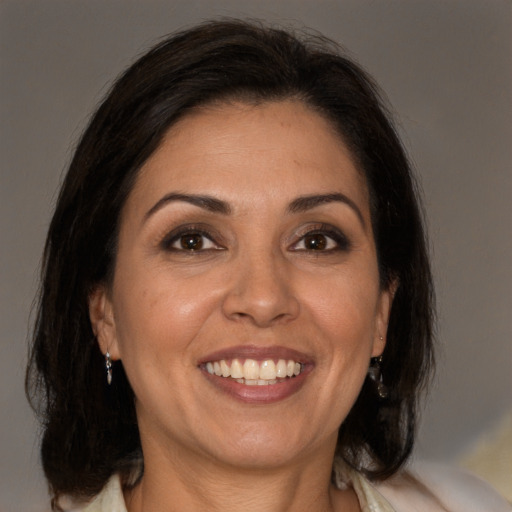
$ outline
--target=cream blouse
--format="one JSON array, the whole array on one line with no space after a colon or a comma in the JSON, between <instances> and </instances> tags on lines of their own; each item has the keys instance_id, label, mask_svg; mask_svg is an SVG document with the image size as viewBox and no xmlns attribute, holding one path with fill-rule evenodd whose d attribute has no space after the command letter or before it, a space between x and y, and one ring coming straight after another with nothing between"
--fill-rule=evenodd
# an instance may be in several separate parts
<instances>
[{"instance_id":1,"label":"cream blouse","mask_svg":"<svg viewBox=\"0 0 512 512\"><path fill-rule=\"evenodd\" d=\"M411 471L405 472L382 483L376 484L372 483L359 473L349 468L340 459L334 462L334 480L338 488L343 489L352 487L357 495L362 512L430 512L437 511L460 512L512 512L512 507L487 484L471 474L439 464L423 464ZM65 512L127 512L119 476L114 474L100 493L88 503L74 504L70 502L60 504Z\"/></svg>"}]
</instances>

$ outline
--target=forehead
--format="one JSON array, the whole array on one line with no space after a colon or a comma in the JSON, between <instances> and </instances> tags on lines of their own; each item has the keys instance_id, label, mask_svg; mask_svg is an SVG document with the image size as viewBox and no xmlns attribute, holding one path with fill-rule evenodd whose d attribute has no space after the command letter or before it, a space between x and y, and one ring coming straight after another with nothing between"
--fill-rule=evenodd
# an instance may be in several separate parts
<instances>
[{"instance_id":1,"label":"forehead","mask_svg":"<svg viewBox=\"0 0 512 512\"><path fill-rule=\"evenodd\" d=\"M368 201L366 184L353 156L331 122L304 103L295 99L277 102L267 102L256 105L243 103L218 103L199 108L188 114L171 127L157 149L146 162L139 173L129 201L157 200L159 195L172 191L214 194L224 199L236 201L243 198L262 203L271 198L286 200L291 197L313 193L326 193L337 191L348 194L365 209Z\"/></svg>"}]
</instances>

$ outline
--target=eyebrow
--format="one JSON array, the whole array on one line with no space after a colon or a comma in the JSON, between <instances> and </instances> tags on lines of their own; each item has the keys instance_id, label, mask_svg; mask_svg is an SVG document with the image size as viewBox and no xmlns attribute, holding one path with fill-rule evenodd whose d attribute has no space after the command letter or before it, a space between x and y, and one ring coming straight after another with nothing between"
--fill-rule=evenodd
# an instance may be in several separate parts
<instances>
[{"instance_id":1,"label":"eyebrow","mask_svg":"<svg viewBox=\"0 0 512 512\"><path fill-rule=\"evenodd\" d=\"M307 211L322 205L334 202L339 202L347 205L354 211L364 228L367 226L361 211L355 202L348 197L341 193L330 193L328 194L312 195L300 197L292 201L288 207L288 212L293 213L299 213Z\"/></svg>"},{"instance_id":2,"label":"eyebrow","mask_svg":"<svg viewBox=\"0 0 512 512\"><path fill-rule=\"evenodd\" d=\"M169 193L160 199L145 215L144 220L146 220L155 213L169 203L179 201L188 203L214 213L219 213L224 215L228 215L231 213L231 209L228 203L210 196L204 195L192 195L180 193Z\"/></svg>"},{"instance_id":3,"label":"eyebrow","mask_svg":"<svg viewBox=\"0 0 512 512\"><path fill-rule=\"evenodd\" d=\"M173 202L185 202L214 213L218 213L224 215L229 215L232 211L230 205L226 202L208 195L194 195L172 192L162 197L144 216L144 221L166 205ZM324 204L336 202L342 203L348 205L354 212L360 221L363 227L367 227L361 211L354 201L341 193L324 194L302 196L292 201L287 208L288 213L294 214L308 211Z\"/></svg>"}]
</instances>

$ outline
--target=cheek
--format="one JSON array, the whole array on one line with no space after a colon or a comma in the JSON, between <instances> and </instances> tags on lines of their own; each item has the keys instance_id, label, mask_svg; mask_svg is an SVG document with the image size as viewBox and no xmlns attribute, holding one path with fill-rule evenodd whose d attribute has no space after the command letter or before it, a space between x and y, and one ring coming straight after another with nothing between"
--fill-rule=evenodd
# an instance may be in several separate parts
<instances>
[{"instance_id":1,"label":"cheek","mask_svg":"<svg viewBox=\"0 0 512 512\"><path fill-rule=\"evenodd\" d=\"M337 338L343 343L373 341L377 316L379 292L374 280L366 278L358 279L349 273L332 276L312 292L312 286L308 288L307 298L308 308L315 314L316 322L329 332L331 338Z\"/></svg>"},{"instance_id":2,"label":"cheek","mask_svg":"<svg viewBox=\"0 0 512 512\"><path fill-rule=\"evenodd\" d=\"M114 312L116 321L118 342L121 358L127 361L133 354L139 357L143 351L143 357L166 358L179 353L192 343L207 321L218 300L215 293L216 288L194 279L181 279L177 276L168 276L166 272L149 272L136 275L126 272L118 275L120 286L116 289L118 293L114 297ZM206 292L213 289L211 293Z\"/></svg>"},{"instance_id":3,"label":"cheek","mask_svg":"<svg viewBox=\"0 0 512 512\"><path fill-rule=\"evenodd\" d=\"M188 350L200 332L210 306L209 298L193 292L187 287L176 287L161 279L143 279L143 286L138 286L137 280L132 279L119 289L119 299L115 303L115 310L119 355L135 395L143 406L158 412L158 403L169 399L168 390L182 384L187 378L187 373L196 363L189 355Z\"/></svg>"},{"instance_id":4,"label":"cheek","mask_svg":"<svg viewBox=\"0 0 512 512\"><path fill-rule=\"evenodd\" d=\"M319 287L317 293L309 295L308 310L311 315L310 324L315 326L313 333L318 344L326 350L328 357L320 362L330 381L329 389L346 391L340 394L336 391L334 399L355 399L366 376L377 332L376 325L379 292L373 280L357 280L347 276L337 278L324 282L324 287Z\"/></svg>"}]
</instances>

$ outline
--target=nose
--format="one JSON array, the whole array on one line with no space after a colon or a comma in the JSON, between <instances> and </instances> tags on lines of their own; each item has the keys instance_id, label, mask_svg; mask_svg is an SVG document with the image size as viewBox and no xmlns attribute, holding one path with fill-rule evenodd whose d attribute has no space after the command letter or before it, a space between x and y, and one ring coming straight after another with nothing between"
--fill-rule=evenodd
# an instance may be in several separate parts
<instances>
[{"instance_id":1,"label":"nose","mask_svg":"<svg viewBox=\"0 0 512 512\"><path fill-rule=\"evenodd\" d=\"M251 323L258 327L270 327L277 324L283 324L291 321L298 316L300 307L299 301L294 292L292 271L288 269L285 262L279 262L277 257L247 256L247 254L234 265L231 274L231 283L223 302L223 312L231 320Z\"/></svg>"}]
</instances>

